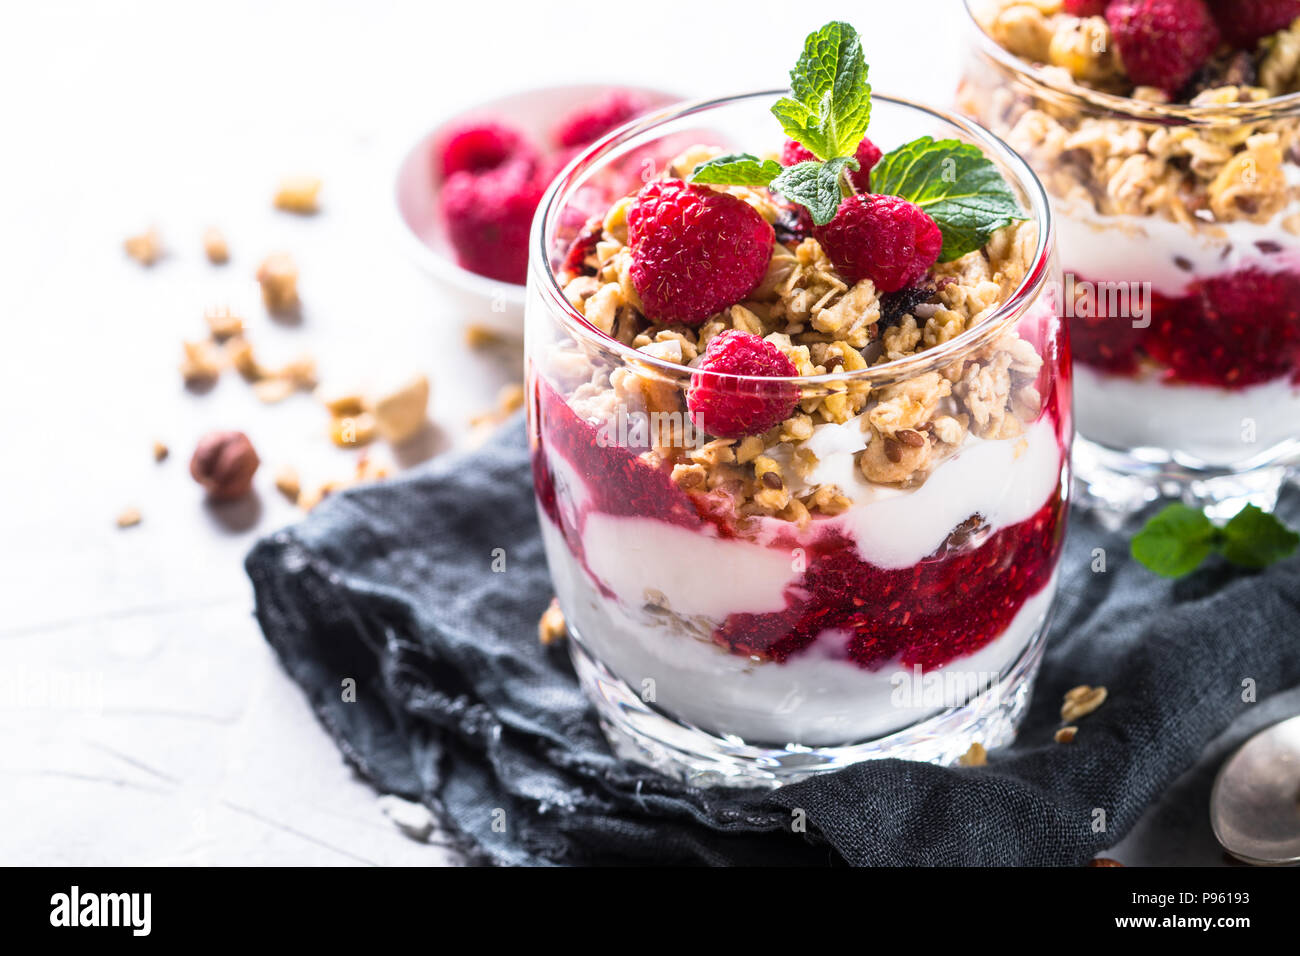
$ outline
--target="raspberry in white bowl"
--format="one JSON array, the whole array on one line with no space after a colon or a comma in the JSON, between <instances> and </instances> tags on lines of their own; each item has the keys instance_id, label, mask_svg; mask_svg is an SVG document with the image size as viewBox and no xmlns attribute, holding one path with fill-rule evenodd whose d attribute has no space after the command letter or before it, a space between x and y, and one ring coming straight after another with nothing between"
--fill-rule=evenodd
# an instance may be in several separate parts
<instances>
[{"instance_id":1,"label":"raspberry in white bowl","mask_svg":"<svg viewBox=\"0 0 1300 956\"><path fill-rule=\"evenodd\" d=\"M396 208L405 246L416 262L440 281L462 319L516 337L522 332L523 296L530 224L545 187L578 152L627 121L679 99L677 95L647 88L587 84L537 88L495 99L445 122L423 135L401 158L395 182Z\"/></svg>"},{"instance_id":2,"label":"raspberry in white bowl","mask_svg":"<svg viewBox=\"0 0 1300 956\"><path fill-rule=\"evenodd\" d=\"M1090 498L1126 510L1162 493L1202 498L1230 515L1244 498L1267 507L1300 451L1300 0L1077 0L1032 4L1000 0L971 0L973 52L958 96L961 108L1019 150L1043 180L1055 207L1074 360L1080 440L1074 451L1080 479Z\"/></svg>"},{"instance_id":3,"label":"raspberry in white bowl","mask_svg":"<svg viewBox=\"0 0 1300 956\"><path fill-rule=\"evenodd\" d=\"M569 626L575 666L618 751L699 783L774 784L877 755L953 761L976 743L993 748L1012 736L1037 668L1064 528L1070 393L1045 196L1019 159L977 127L903 101L868 94L860 45L851 27L834 22L811 38L789 95L763 93L697 106L633 128L551 188L535 227L527 316L528 381L535 484L548 563ZM772 122L818 92L804 83L815 48L836 50L853 96L839 103L835 128ZM700 144L649 163L655 174L582 223L565 214L573 192L609 176L625 183L628 159L692 137Z\"/></svg>"}]
</instances>

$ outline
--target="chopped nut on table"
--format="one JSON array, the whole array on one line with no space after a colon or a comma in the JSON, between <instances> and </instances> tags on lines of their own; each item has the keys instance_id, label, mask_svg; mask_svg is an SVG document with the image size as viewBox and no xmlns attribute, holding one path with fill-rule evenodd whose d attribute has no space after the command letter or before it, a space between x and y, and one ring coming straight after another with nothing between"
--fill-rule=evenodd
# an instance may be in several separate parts
<instances>
[{"instance_id":1,"label":"chopped nut on table","mask_svg":"<svg viewBox=\"0 0 1300 956\"><path fill-rule=\"evenodd\" d=\"M512 383L502 387L498 394L497 406L493 410L475 415L471 420L470 424L475 427L483 425L497 424L506 420L510 415L524 404L525 392L522 383Z\"/></svg>"},{"instance_id":2,"label":"chopped nut on table","mask_svg":"<svg viewBox=\"0 0 1300 956\"><path fill-rule=\"evenodd\" d=\"M227 242L221 231L215 228L208 228L203 235L203 244L205 255L212 264L225 264L229 259L229 250Z\"/></svg>"},{"instance_id":3,"label":"chopped nut on table","mask_svg":"<svg viewBox=\"0 0 1300 956\"><path fill-rule=\"evenodd\" d=\"M970 766L975 767L987 765L987 752L985 747L978 742L974 742L965 754L958 759L958 763L963 766Z\"/></svg>"},{"instance_id":4,"label":"chopped nut on table","mask_svg":"<svg viewBox=\"0 0 1300 956\"><path fill-rule=\"evenodd\" d=\"M1066 724L1071 724L1098 709L1107 698L1107 690L1104 686L1094 688L1087 685L1081 685L1072 689L1066 693L1060 712L1061 718Z\"/></svg>"},{"instance_id":5,"label":"chopped nut on table","mask_svg":"<svg viewBox=\"0 0 1300 956\"><path fill-rule=\"evenodd\" d=\"M1055 742L1063 744L1073 743L1077 735L1078 727L1073 725L1069 725L1058 729L1054 735Z\"/></svg>"},{"instance_id":6,"label":"chopped nut on table","mask_svg":"<svg viewBox=\"0 0 1300 956\"><path fill-rule=\"evenodd\" d=\"M322 184L321 178L301 174L287 177L281 180L274 198L274 206L281 210L307 215L318 212L318 197Z\"/></svg>"},{"instance_id":7,"label":"chopped nut on table","mask_svg":"<svg viewBox=\"0 0 1300 956\"><path fill-rule=\"evenodd\" d=\"M226 346L227 356L233 366L246 381L256 382L270 375L269 371L258 362L251 343L241 336L231 339Z\"/></svg>"},{"instance_id":8,"label":"chopped nut on table","mask_svg":"<svg viewBox=\"0 0 1300 956\"><path fill-rule=\"evenodd\" d=\"M218 349L208 340L183 342L183 359L179 367L185 384L191 386L208 385L216 381L223 368L222 356Z\"/></svg>"},{"instance_id":9,"label":"chopped nut on table","mask_svg":"<svg viewBox=\"0 0 1300 956\"><path fill-rule=\"evenodd\" d=\"M505 342L504 336L492 329L478 324L471 324L465 327L465 342L471 348L478 349L499 346Z\"/></svg>"},{"instance_id":10,"label":"chopped nut on table","mask_svg":"<svg viewBox=\"0 0 1300 956\"><path fill-rule=\"evenodd\" d=\"M266 306L273 313L281 314L291 312L297 308L299 301L297 286L299 271L292 257L286 252L270 254L260 265L256 274Z\"/></svg>"},{"instance_id":11,"label":"chopped nut on table","mask_svg":"<svg viewBox=\"0 0 1300 956\"><path fill-rule=\"evenodd\" d=\"M283 401L298 389L292 380L281 377L265 377L252 384L253 391L258 400L266 404L274 404Z\"/></svg>"},{"instance_id":12,"label":"chopped nut on table","mask_svg":"<svg viewBox=\"0 0 1300 956\"><path fill-rule=\"evenodd\" d=\"M301 493L301 483L297 470L291 466L285 465L278 469L275 475L274 481L276 489L293 503L297 503Z\"/></svg>"},{"instance_id":13,"label":"chopped nut on table","mask_svg":"<svg viewBox=\"0 0 1300 956\"><path fill-rule=\"evenodd\" d=\"M375 426L385 439L394 444L399 444L409 439L422 429L427 419L427 409L430 391L429 380L422 374L417 374L399 386L377 397L370 404L369 410L373 413Z\"/></svg>"},{"instance_id":14,"label":"chopped nut on table","mask_svg":"<svg viewBox=\"0 0 1300 956\"><path fill-rule=\"evenodd\" d=\"M331 440L340 447L353 447L366 444L374 439L376 432L376 417L368 412L362 412L357 414L335 417L332 421L330 431Z\"/></svg>"},{"instance_id":15,"label":"chopped nut on table","mask_svg":"<svg viewBox=\"0 0 1300 956\"><path fill-rule=\"evenodd\" d=\"M167 445L160 441L154 441L152 448L155 462L161 462L167 458L169 454L169 449Z\"/></svg>"},{"instance_id":16,"label":"chopped nut on table","mask_svg":"<svg viewBox=\"0 0 1300 956\"><path fill-rule=\"evenodd\" d=\"M198 444L190 463L191 476L216 500L234 500L250 492L253 477L261 461L246 434L236 431L216 431L204 436Z\"/></svg>"},{"instance_id":17,"label":"chopped nut on table","mask_svg":"<svg viewBox=\"0 0 1300 956\"><path fill-rule=\"evenodd\" d=\"M141 234L127 238L124 242L125 251L132 259L145 266L150 266L157 262L163 255L163 249L160 236L155 228L150 227L147 231Z\"/></svg>"},{"instance_id":18,"label":"chopped nut on table","mask_svg":"<svg viewBox=\"0 0 1300 956\"><path fill-rule=\"evenodd\" d=\"M227 306L216 306L205 310L204 317L212 338L218 341L223 341L239 335L244 331L243 319Z\"/></svg>"},{"instance_id":19,"label":"chopped nut on table","mask_svg":"<svg viewBox=\"0 0 1300 956\"><path fill-rule=\"evenodd\" d=\"M389 476L389 468L385 465L376 462L367 455L363 455L357 461L354 473L351 477L343 479L334 479L324 482L302 491L297 498L297 503L303 510L310 511L329 495L365 482L381 480Z\"/></svg>"},{"instance_id":20,"label":"chopped nut on table","mask_svg":"<svg viewBox=\"0 0 1300 956\"><path fill-rule=\"evenodd\" d=\"M316 389L315 397L336 417L359 414L365 407L364 395L361 389L352 385L335 382L327 382Z\"/></svg>"},{"instance_id":21,"label":"chopped nut on table","mask_svg":"<svg viewBox=\"0 0 1300 956\"><path fill-rule=\"evenodd\" d=\"M118 514L116 521L116 526L123 529L138 525L142 520L141 512L136 507L128 507Z\"/></svg>"},{"instance_id":22,"label":"chopped nut on table","mask_svg":"<svg viewBox=\"0 0 1300 956\"><path fill-rule=\"evenodd\" d=\"M317 382L317 369L315 359L306 353L282 366L276 373L276 377L289 381L296 388L307 390L315 389Z\"/></svg>"},{"instance_id":23,"label":"chopped nut on table","mask_svg":"<svg viewBox=\"0 0 1300 956\"><path fill-rule=\"evenodd\" d=\"M567 624L563 613L556 598L552 598L550 604L539 619L538 628L538 636L540 643L547 646L552 645L564 639L567 635Z\"/></svg>"}]
</instances>

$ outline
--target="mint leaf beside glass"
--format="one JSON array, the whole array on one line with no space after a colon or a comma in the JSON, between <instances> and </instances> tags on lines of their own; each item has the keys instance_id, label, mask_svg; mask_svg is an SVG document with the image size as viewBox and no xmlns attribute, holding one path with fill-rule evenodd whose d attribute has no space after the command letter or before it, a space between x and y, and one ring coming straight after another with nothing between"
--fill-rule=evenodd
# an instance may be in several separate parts
<instances>
[{"instance_id":1,"label":"mint leaf beside glass","mask_svg":"<svg viewBox=\"0 0 1300 956\"><path fill-rule=\"evenodd\" d=\"M1200 566L1211 553L1217 553L1231 564L1250 569L1262 569L1292 555L1300 545L1300 535L1286 527L1279 519L1254 505L1248 505L1220 529L1201 510L1181 504L1171 504L1151 518L1131 542L1131 553L1135 559L1152 571L1164 577L1177 578L1190 573Z\"/></svg>"}]
</instances>

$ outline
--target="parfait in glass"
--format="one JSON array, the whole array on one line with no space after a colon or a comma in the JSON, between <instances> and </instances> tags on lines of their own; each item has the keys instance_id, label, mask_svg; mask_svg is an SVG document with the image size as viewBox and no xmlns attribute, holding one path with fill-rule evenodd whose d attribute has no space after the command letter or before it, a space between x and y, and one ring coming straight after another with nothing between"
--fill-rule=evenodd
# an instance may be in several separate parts
<instances>
[{"instance_id":1,"label":"parfait in glass","mask_svg":"<svg viewBox=\"0 0 1300 956\"><path fill-rule=\"evenodd\" d=\"M1047 197L1022 160L978 126L898 98L873 97L870 136L810 148L782 138L772 119L775 90L660 111L596 144L552 185L535 221L526 315L530 439L542 536L577 672L617 752L697 783L773 785L877 755L953 762L977 744L991 748L1012 737L1038 666L1065 525L1071 427L1069 367ZM954 207L974 182L996 200L983 217ZM810 182L829 175L836 192L827 200L791 181L795 169Z\"/></svg>"},{"instance_id":2,"label":"parfait in glass","mask_svg":"<svg viewBox=\"0 0 1300 956\"><path fill-rule=\"evenodd\" d=\"M1075 448L1076 471L1089 498L1127 512L1163 493L1208 505L1211 513L1232 514L1246 501L1270 508L1300 448L1300 68L1300 2L1206 2L1202 0L970 0L972 51L958 97L960 109L999 135L1028 160L1052 197L1065 276L1063 299L1071 331L1080 439Z\"/></svg>"}]
</instances>

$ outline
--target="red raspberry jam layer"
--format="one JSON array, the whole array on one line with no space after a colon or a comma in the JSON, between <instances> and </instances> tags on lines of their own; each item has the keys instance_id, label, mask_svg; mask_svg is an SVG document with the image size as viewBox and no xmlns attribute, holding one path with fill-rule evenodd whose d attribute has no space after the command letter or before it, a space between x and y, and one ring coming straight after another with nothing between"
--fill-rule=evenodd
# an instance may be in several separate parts
<instances>
[{"instance_id":1,"label":"red raspberry jam layer","mask_svg":"<svg viewBox=\"0 0 1300 956\"><path fill-rule=\"evenodd\" d=\"M1173 298L1153 292L1149 327L1134 329L1131 317L1074 316L1069 319L1074 357L1085 364L1105 373L1134 377L1148 363L1159 367L1164 382L1238 389L1287 377L1300 385L1300 274L1289 272L1270 273L1254 268L1193 283L1185 295ZM1095 312L1105 313L1105 295L1099 295Z\"/></svg>"},{"instance_id":2,"label":"red raspberry jam layer","mask_svg":"<svg viewBox=\"0 0 1300 956\"><path fill-rule=\"evenodd\" d=\"M1066 508L1059 491L1032 518L990 533L980 515L972 515L931 555L909 568L884 569L860 560L853 542L832 526L809 537L786 536L770 545L785 550L803 547L807 568L798 585L787 589L785 610L769 614L732 614L714 631L714 640L734 652L782 662L810 646L823 631L838 630L848 634L847 657L860 667L875 670L893 662L935 668L978 650L1005 632L1025 602L1048 585L1057 562L1065 530ZM668 471L649 467L627 449L602 442L596 425L580 420L564 400L546 384L538 382L535 407L537 443L533 456L535 488L541 509L560 530L576 559L585 566L580 529L591 512L653 519L723 537L736 537L739 529L723 495L686 494L672 482ZM549 465L549 452L569 462L584 483L582 491L562 488L564 480ZM571 504L584 495L583 511L574 514Z\"/></svg>"}]
</instances>

